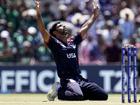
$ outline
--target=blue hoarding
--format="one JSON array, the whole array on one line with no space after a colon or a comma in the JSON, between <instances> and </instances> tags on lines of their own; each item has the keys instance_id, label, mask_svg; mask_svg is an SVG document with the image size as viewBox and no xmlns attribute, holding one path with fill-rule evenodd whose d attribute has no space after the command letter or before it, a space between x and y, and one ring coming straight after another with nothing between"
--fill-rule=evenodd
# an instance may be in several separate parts
<instances>
[{"instance_id":1,"label":"blue hoarding","mask_svg":"<svg viewBox=\"0 0 140 105\"><path fill-rule=\"evenodd\" d=\"M53 83L60 80L59 79L57 76L56 69L56 67L54 66L0 66L0 93L42 93L42 92L44 93L48 91ZM107 66L95 66L91 65L93 66L81 66L81 73L84 77L90 79L88 80L93 81L95 82L102 87L108 92L121 92L121 70L120 66L113 65Z\"/></svg>"}]
</instances>

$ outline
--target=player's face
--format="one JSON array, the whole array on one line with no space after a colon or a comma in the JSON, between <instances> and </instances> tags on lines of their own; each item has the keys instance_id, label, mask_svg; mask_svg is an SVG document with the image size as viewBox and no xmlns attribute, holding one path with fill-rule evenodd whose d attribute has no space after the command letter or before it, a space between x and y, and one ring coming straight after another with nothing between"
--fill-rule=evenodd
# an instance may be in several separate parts
<instances>
[{"instance_id":1,"label":"player's face","mask_svg":"<svg viewBox=\"0 0 140 105\"><path fill-rule=\"evenodd\" d=\"M68 38L71 34L66 26L62 25L63 24L58 24L56 28L56 30L58 34L58 36L61 36L63 38Z\"/></svg>"}]
</instances>

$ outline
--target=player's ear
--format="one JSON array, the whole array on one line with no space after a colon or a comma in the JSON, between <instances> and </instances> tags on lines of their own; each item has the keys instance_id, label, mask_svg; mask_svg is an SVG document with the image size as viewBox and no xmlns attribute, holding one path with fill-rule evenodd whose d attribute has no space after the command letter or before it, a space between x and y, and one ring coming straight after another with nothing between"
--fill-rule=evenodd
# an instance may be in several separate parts
<instances>
[{"instance_id":1,"label":"player's ear","mask_svg":"<svg viewBox=\"0 0 140 105\"><path fill-rule=\"evenodd\" d=\"M59 33L57 31L53 31L53 35L57 36L56 35Z\"/></svg>"}]
</instances>

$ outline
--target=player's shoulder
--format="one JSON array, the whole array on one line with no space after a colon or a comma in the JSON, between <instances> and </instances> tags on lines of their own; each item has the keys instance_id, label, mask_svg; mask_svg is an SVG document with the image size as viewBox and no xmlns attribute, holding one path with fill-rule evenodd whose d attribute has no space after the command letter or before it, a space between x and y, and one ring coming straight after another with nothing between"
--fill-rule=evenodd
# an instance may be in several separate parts
<instances>
[{"instance_id":1,"label":"player's shoulder","mask_svg":"<svg viewBox=\"0 0 140 105\"><path fill-rule=\"evenodd\" d=\"M48 41L46 42L44 42L46 46L52 48L54 45L55 47L58 42L57 39L52 36L50 36Z\"/></svg>"}]
</instances>

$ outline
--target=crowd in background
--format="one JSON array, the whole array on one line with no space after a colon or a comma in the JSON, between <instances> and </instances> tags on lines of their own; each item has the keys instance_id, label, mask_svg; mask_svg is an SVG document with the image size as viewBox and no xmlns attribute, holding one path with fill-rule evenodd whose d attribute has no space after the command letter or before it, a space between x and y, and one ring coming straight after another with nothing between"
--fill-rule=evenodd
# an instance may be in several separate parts
<instances>
[{"instance_id":1,"label":"crowd in background","mask_svg":"<svg viewBox=\"0 0 140 105\"><path fill-rule=\"evenodd\" d=\"M140 0L100 0L100 6L101 12L99 17L88 32L88 38L82 42L79 48L79 62L81 65L88 64L96 64L100 65L107 64L111 63L116 64L120 63L121 59L121 50L122 44L129 43L133 44L140 48ZM3 63L8 62L24 64L36 64L40 63L53 62L53 58L49 49L44 46L42 38L38 30L35 17L36 13L33 0L0 0L0 62ZM93 11L91 3L91 0L41 0L42 16L47 29L49 23L57 20L66 21L70 23L74 24L74 29L78 30L81 26L89 17ZM140 59L140 53L138 53L138 59Z\"/></svg>"}]
</instances>

